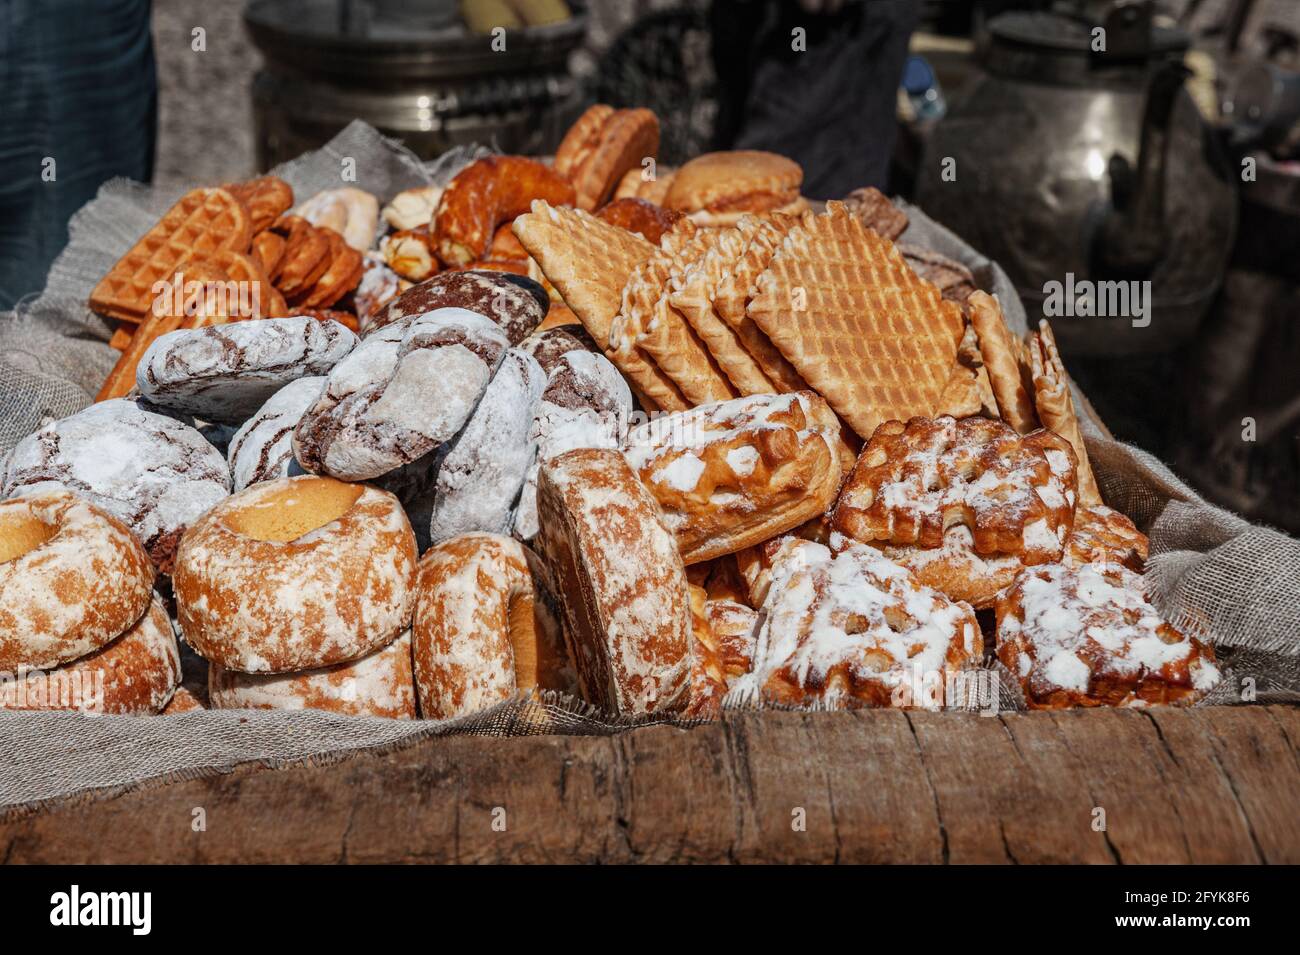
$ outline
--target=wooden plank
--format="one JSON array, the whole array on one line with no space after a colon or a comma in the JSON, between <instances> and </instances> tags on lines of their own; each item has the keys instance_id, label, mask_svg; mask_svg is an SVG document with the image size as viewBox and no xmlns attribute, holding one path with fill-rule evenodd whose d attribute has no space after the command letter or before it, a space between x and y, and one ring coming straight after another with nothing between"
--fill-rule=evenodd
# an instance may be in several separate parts
<instances>
[{"instance_id":1,"label":"wooden plank","mask_svg":"<svg viewBox=\"0 0 1300 955\"><path fill-rule=\"evenodd\" d=\"M274 770L250 764L215 776L149 785L121 794L91 794L0 824L0 860L12 862L827 862L1291 862L1300 860L1300 709L1280 707L1006 714L992 719L977 714L902 712L729 714L723 721L689 730L660 726L611 737L434 738L387 753L359 753L329 765L300 765ZM1105 831L1092 827L1096 807L1106 810Z\"/></svg>"}]
</instances>

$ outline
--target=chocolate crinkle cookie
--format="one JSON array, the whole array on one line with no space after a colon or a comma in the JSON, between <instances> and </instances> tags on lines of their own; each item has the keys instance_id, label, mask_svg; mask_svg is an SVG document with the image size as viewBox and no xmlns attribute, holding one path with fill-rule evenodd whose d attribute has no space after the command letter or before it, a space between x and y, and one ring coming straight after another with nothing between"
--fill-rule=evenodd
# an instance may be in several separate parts
<instances>
[{"instance_id":1,"label":"chocolate crinkle cookie","mask_svg":"<svg viewBox=\"0 0 1300 955\"><path fill-rule=\"evenodd\" d=\"M566 353L572 351L587 351L599 353L601 349L585 328L577 324L570 324L532 333L519 347L534 357L549 376Z\"/></svg>"},{"instance_id":2,"label":"chocolate crinkle cookie","mask_svg":"<svg viewBox=\"0 0 1300 955\"><path fill-rule=\"evenodd\" d=\"M230 478L224 458L197 430L177 419L151 410L146 402L135 399L114 399L96 404L46 426L23 439L12 451L3 481L4 498L62 487L75 492L122 520L131 528L161 572L170 574L177 544L187 526L230 492Z\"/></svg>"},{"instance_id":3,"label":"chocolate crinkle cookie","mask_svg":"<svg viewBox=\"0 0 1300 955\"><path fill-rule=\"evenodd\" d=\"M326 380L322 375L299 379L281 388L236 432L230 441L227 453L234 491L239 491L255 483L303 473L294 458L292 444L293 432L301 418L321 394Z\"/></svg>"},{"instance_id":4,"label":"chocolate crinkle cookie","mask_svg":"<svg viewBox=\"0 0 1300 955\"><path fill-rule=\"evenodd\" d=\"M511 531L513 510L535 453L536 442L529 438L535 409L548 380L537 360L518 349L510 349L464 429L453 439L439 467L429 534L433 543L474 531L507 534Z\"/></svg>"},{"instance_id":5,"label":"chocolate crinkle cookie","mask_svg":"<svg viewBox=\"0 0 1300 955\"><path fill-rule=\"evenodd\" d=\"M515 514L514 535L522 540L530 540L538 533L537 482L540 465L563 452L579 448L618 448L625 438L633 405L632 395L624 378L614 365L601 354L575 349L565 353L552 363L545 389L534 413L530 438L536 445L536 454L527 474Z\"/></svg>"},{"instance_id":6,"label":"chocolate crinkle cookie","mask_svg":"<svg viewBox=\"0 0 1300 955\"><path fill-rule=\"evenodd\" d=\"M341 323L304 316L247 321L174 331L158 338L143 355L137 370L136 383L140 394L163 408L218 423L241 424L284 385L301 377L324 375L356 347L357 337Z\"/></svg>"},{"instance_id":7,"label":"chocolate crinkle cookie","mask_svg":"<svg viewBox=\"0 0 1300 955\"><path fill-rule=\"evenodd\" d=\"M549 308L549 297L540 284L526 277L510 273L491 271L466 270L443 273L412 287L387 304L361 326L362 336L368 336L392 324L442 308L462 308L486 316L501 327L512 346L517 345L533 332L545 317Z\"/></svg>"},{"instance_id":8,"label":"chocolate crinkle cookie","mask_svg":"<svg viewBox=\"0 0 1300 955\"><path fill-rule=\"evenodd\" d=\"M394 323L365 338L354 351L331 371L321 394L296 427L293 439L294 455L306 471L352 481L375 479L425 456L455 435L469 419L510 345L503 329L481 314L460 308L443 308Z\"/></svg>"}]
</instances>

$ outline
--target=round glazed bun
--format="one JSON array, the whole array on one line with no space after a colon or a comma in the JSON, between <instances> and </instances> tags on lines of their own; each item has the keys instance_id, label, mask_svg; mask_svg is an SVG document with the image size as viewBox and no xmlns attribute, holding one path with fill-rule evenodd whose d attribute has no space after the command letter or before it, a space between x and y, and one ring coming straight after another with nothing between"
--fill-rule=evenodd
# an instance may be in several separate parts
<instances>
[{"instance_id":1,"label":"round glazed bun","mask_svg":"<svg viewBox=\"0 0 1300 955\"><path fill-rule=\"evenodd\" d=\"M13 679L0 679L0 709L53 710L72 710L92 714L151 715L159 713L172 697L181 679L181 659L170 618L160 599L155 596L145 614L124 633L97 651L53 670L31 670Z\"/></svg>"},{"instance_id":2,"label":"round glazed bun","mask_svg":"<svg viewBox=\"0 0 1300 955\"><path fill-rule=\"evenodd\" d=\"M665 206L690 214L694 220L696 213L738 218L745 213L758 214L797 209L803 176L801 167L792 160L772 153L742 150L704 154L683 165L676 173L667 194Z\"/></svg>"},{"instance_id":3,"label":"round glazed bun","mask_svg":"<svg viewBox=\"0 0 1300 955\"><path fill-rule=\"evenodd\" d=\"M316 668L353 660L389 643L408 626L417 554L412 528L395 495L372 487L306 475L259 483L220 502L188 529L179 546L173 579L181 628L186 640L205 658L226 668L248 673L277 673Z\"/></svg>"},{"instance_id":4,"label":"round glazed bun","mask_svg":"<svg viewBox=\"0 0 1300 955\"><path fill-rule=\"evenodd\" d=\"M0 502L0 671L55 667L91 653L131 627L149 608L155 569L141 545L121 521L66 490L51 490Z\"/></svg>"},{"instance_id":5,"label":"round glazed bun","mask_svg":"<svg viewBox=\"0 0 1300 955\"><path fill-rule=\"evenodd\" d=\"M312 670L283 674L245 674L212 664L209 669L209 697L212 708L231 709L323 710L345 715L416 719L415 689L412 668L410 631L406 631L391 643L355 661Z\"/></svg>"}]
</instances>

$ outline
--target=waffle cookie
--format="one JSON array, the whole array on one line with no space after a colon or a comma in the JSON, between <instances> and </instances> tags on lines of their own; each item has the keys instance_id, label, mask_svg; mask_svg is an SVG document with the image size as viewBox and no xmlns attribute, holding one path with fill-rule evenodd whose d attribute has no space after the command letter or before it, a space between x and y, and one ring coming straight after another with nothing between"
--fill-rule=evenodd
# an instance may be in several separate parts
<instances>
[{"instance_id":1,"label":"waffle cookie","mask_svg":"<svg viewBox=\"0 0 1300 955\"><path fill-rule=\"evenodd\" d=\"M918 583L911 573L865 546L853 545L835 556L825 545L793 538L783 544L775 559L753 655L752 671L732 682L732 693L741 698L755 698L787 705L817 705L833 709L873 706L938 706L943 700L912 692L951 671L977 663L984 651L981 632L972 609Z\"/></svg>"},{"instance_id":2,"label":"waffle cookie","mask_svg":"<svg viewBox=\"0 0 1300 955\"><path fill-rule=\"evenodd\" d=\"M123 321L141 323L149 313L156 295L155 283L168 281L190 261L224 250L243 252L248 249L253 233L250 211L230 192L220 188L199 188L186 193L113 267L95 287L88 303L94 311Z\"/></svg>"},{"instance_id":3,"label":"waffle cookie","mask_svg":"<svg viewBox=\"0 0 1300 955\"><path fill-rule=\"evenodd\" d=\"M790 231L759 281L746 311L802 376L862 438L869 437L880 422L932 413L953 368L964 324L959 305L942 300L939 291L913 274L893 244L865 227L839 203L831 202L826 214L808 219Z\"/></svg>"},{"instance_id":4,"label":"waffle cookie","mask_svg":"<svg viewBox=\"0 0 1300 955\"><path fill-rule=\"evenodd\" d=\"M1211 648L1166 623L1144 595L1141 577L1119 564L1085 564L1076 568L1057 564L1027 569L1011 589L997 601L997 657L1019 681L1030 709L1194 703L1222 679Z\"/></svg>"},{"instance_id":5,"label":"waffle cookie","mask_svg":"<svg viewBox=\"0 0 1300 955\"><path fill-rule=\"evenodd\" d=\"M806 382L747 313L747 305L757 292L757 280L765 270L785 236L798 222L798 218L787 216L774 216L769 218L741 217L736 226L747 239L741 254L725 276L721 278L713 290L712 303L717 316L735 332L738 340L778 391L796 391L808 388Z\"/></svg>"},{"instance_id":6,"label":"waffle cookie","mask_svg":"<svg viewBox=\"0 0 1300 955\"><path fill-rule=\"evenodd\" d=\"M513 226L515 234L587 330L641 394L662 411L683 411L690 405L670 378L636 352L616 355L609 348L611 325L620 308L622 291L634 269L653 254L655 247L638 236L600 221L580 210L554 207L537 200L528 214L517 217Z\"/></svg>"},{"instance_id":7,"label":"waffle cookie","mask_svg":"<svg viewBox=\"0 0 1300 955\"><path fill-rule=\"evenodd\" d=\"M256 234L267 229L293 206L294 192L287 182L275 176L264 176L241 182L228 184L223 187L244 205L249 212L252 232Z\"/></svg>"},{"instance_id":8,"label":"waffle cookie","mask_svg":"<svg viewBox=\"0 0 1300 955\"><path fill-rule=\"evenodd\" d=\"M701 406L687 412L659 418L629 433L626 456L660 506L665 524L675 535L684 561L690 565L749 547L790 529L827 509L834 498L841 474L836 457L838 423L826 403L810 391L780 395L757 395Z\"/></svg>"},{"instance_id":9,"label":"waffle cookie","mask_svg":"<svg viewBox=\"0 0 1300 955\"><path fill-rule=\"evenodd\" d=\"M700 338L670 301L672 280L701 258L716 243L720 230L698 230L685 218L663 236L659 249L633 272L623 290L620 310L611 327L609 345L617 355L628 356L639 350L650 356L657 367L669 376L690 403L701 404L736 397L736 392Z\"/></svg>"}]
</instances>

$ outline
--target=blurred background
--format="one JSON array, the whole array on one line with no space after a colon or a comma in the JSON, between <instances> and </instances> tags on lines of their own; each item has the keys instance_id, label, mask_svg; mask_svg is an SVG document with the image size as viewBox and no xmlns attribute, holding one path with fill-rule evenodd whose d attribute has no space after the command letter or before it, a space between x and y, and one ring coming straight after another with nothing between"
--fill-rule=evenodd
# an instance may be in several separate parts
<instances>
[{"instance_id":1,"label":"blurred background","mask_svg":"<svg viewBox=\"0 0 1300 955\"><path fill-rule=\"evenodd\" d=\"M242 178L322 144L355 117L364 119L429 158L458 143L481 142L509 152L549 154L573 118L592 102L654 108L664 128L660 162L676 163L710 149L749 145L794 154L806 167L805 193L824 200L869 183L916 203L1009 271L1033 320L1044 311L1048 282L1150 282L1145 316L1052 318L1069 367L1112 432L1161 456L1208 497L1258 521L1300 530L1300 0L586 0L30 0L10 0L0 11L0 165L29 169L59 135L90 159L54 204L37 205L21 175L0 179L0 309L40 289L47 266L66 238L66 218L114 174L176 187ZM50 24L83 23L75 43ZM506 27L504 50L492 46L497 25Z\"/></svg>"}]
</instances>

